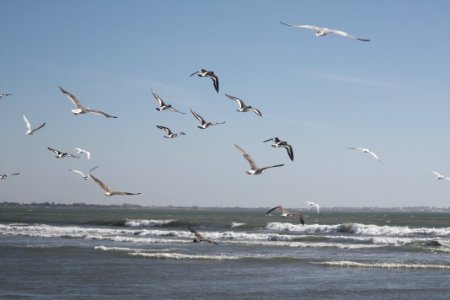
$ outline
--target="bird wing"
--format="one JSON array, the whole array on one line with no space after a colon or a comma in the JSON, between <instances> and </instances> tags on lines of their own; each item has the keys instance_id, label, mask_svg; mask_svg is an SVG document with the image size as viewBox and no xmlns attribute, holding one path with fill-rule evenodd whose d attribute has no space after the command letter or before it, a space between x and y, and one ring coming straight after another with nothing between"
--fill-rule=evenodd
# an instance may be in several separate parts
<instances>
[{"instance_id":1,"label":"bird wing","mask_svg":"<svg viewBox=\"0 0 450 300\"><path fill-rule=\"evenodd\" d=\"M50 147L48 147L48 150L53 152L59 155L61 152L57 150Z\"/></svg>"},{"instance_id":2,"label":"bird wing","mask_svg":"<svg viewBox=\"0 0 450 300\"><path fill-rule=\"evenodd\" d=\"M321 32L319 31L323 30L325 29L320 27L309 25L293 25L293 27L295 27L311 30L317 32Z\"/></svg>"},{"instance_id":3,"label":"bird wing","mask_svg":"<svg viewBox=\"0 0 450 300\"><path fill-rule=\"evenodd\" d=\"M86 108L85 109L86 112L90 112L97 115L102 115L108 118L117 118L117 116L113 116L102 111L94 109Z\"/></svg>"},{"instance_id":4,"label":"bird wing","mask_svg":"<svg viewBox=\"0 0 450 300\"><path fill-rule=\"evenodd\" d=\"M82 172L82 171L74 169L69 169L69 171L76 173L82 176L83 178L87 176Z\"/></svg>"},{"instance_id":5,"label":"bird wing","mask_svg":"<svg viewBox=\"0 0 450 300\"><path fill-rule=\"evenodd\" d=\"M430 169L431 172L438 177L445 177L445 176L436 171Z\"/></svg>"},{"instance_id":6,"label":"bird wing","mask_svg":"<svg viewBox=\"0 0 450 300\"><path fill-rule=\"evenodd\" d=\"M89 170L89 173L91 173L91 172L99 167L99 165L96 166Z\"/></svg>"},{"instance_id":7,"label":"bird wing","mask_svg":"<svg viewBox=\"0 0 450 300\"><path fill-rule=\"evenodd\" d=\"M265 142L273 141L277 138L276 137L268 139L264 141L262 142Z\"/></svg>"},{"instance_id":8,"label":"bird wing","mask_svg":"<svg viewBox=\"0 0 450 300\"><path fill-rule=\"evenodd\" d=\"M59 85L59 88L63 94L65 94L74 105L78 108L84 108L84 107L78 99L72 94L65 90L61 87Z\"/></svg>"},{"instance_id":9,"label":"bird wing","mask_svg":"<svg viewBox=\"0 0 450 300\"><path fill-rule=\"evenodd\" d=\"M191 109L190 110L191 112L198 121L202 124L206 123L204 119L199 115Z\"/></svg>"},{"instance_id":10,"label":"bird wing","mask_svg":"<svg viewBox=\"0 0 450 300\"><path fill-rule=\"evenodd\" d=\"M156 127L162 130L166 131L167 135L171 135L172 133L172 131L168 128L164 126L158 125L156 125Z\"/></svg>"},{"instance_id":11,"label":"bird wing","mask_svg":"<svg viewBox=\"0 0 450 300\"><path fill-rule=\"evenodd\" d=\"M329 32L332 33L345 37L350 38L356 39L362 41L370 41L370 39L365 39L356 37L346 32L338 30L333 29L329 29Z\"/></svg>"},{"instance_id":12,"label":"bird wing","mask_svg":"<svg viewBox=\"0 0 450 300\"><path fill-rule=\"evenodd\" d=\"M114 191L113 193L116 195L138 195L142 193L134 193L126 192Z\"/></svg>"},{"instance_id":13,"label":"bird wing","mask_svg":"<svg viewBox=\"0 0 450 300\"><path fill-rule=\"evenodd\" d=\"M377 161L381 162L381 160L379 158L373 151L369 150L368 153L374 157Z\"/></svg>"},{"instance_id":14,"label":"bird wing","mask_svg":"<svg viewBox=\"0 0 450 300\"><path fill-rule=\"evenodd\" d=\"M112 190L105 184L100 180L91 174L92 175L90 175L93 180L104 190L107 192L112 192Z\"/></svg>"},{"instance_id":15,"label":"bird wing","mask_svg":"<svg viewBox=\"0 0 450 300\"><path fill-rule=\"evenodd\" d=\"M45 121L44 123L39 126L36 128L32 130L32 134L33 133L40 129L46 125Z\"/></svg>"},{"instance_id":16,"label":"bird wing","mask_svg":"<svg viewBox=\"0 0 450 300\"><path fill-rule=\"evenodd\" d=\"M262 117L262 115L261 111L255 108L250 108L249 110L253 111L254 113L261 117Z\"/></svg>"},{"instance_id":17,"label":"bird wing","mask_svg":"<svg viewBox=\"0 0 450 300\"><path fill-rule=\"evenodd\" d=\"M31 131L31 125L29 121L25 115L26 114L23 114L23 118L25 122L25 124L28 130Z\"/></svg>"},{"instance_id":18,"label":"bird wing","mask_svg":"<svg viewBox=\"0 0 450 300\"><path fill-rule=\"evenodd\" d=\"M208 72L207 76L211 78L213 82L214 87L217 93L218 91L219 93L219 80L217 76L217 75L213 74L215 73L211 71L209 72Z\"/></svg>"},{"instance_id":19,"label":"bird wing","mask_svg":"<svg viewBox=\"0 0 450 300\"><path fill-rule=\"evenodd\" d=\"M192 77L194 75L199 73L199 71L196 71L189 76Z\"/></svg>"},{"instance_id":20,"label":"bird wing","mask_svg":"<svg viewBox=\"0 0 450 300\"><path fill-rule=\"evenodd\" d=\"M244 101L234 96L227 94L224 95L226 96L230 99L238 103L239 107L242 108L246 106L244 102L242 102Z\"/></svg>"},{"instance_id":21,"label":"bird wing","mask_svg":"<svg viewBox=\"0 0 450 300\"><path fill-rule=\"evenodd\" d=\"M164 106L165 104L163 100L158 96L160 95L157 95L152 89L151 92L156 100L158 101L159 105L160 106Z\"/></svg>"},{"instance_id":22,"label":"bird wing","mask_svg":"<svg viewBox=\"0 0 450 300\"><path fill-rule=\"evenodd\" d=\"M255 162L249 154L244 150L236 144L234 144L242 154L244 157L249 163L252 170L257 170L258 168Z\"/></svg>"},{"instance_id":23,"label":"bird wing","mask_svg":"<svg viewBox=\"0 0 450 300\"><path fill-rule=\"evenodd\" d=\"M286 144L282 146L287 150L287 151L289 158L290 156L291 161L295 160L294 159L294 156L293 149L291 145L286 143Z\"/></svg>"},{"instance_id":24,"label":"bird wing","mask_svg":"<svg viewBox=\"0 0 450 300\"><path fill-rule=\"evenodd\" d=\"M263 171L267 169L272 168L284 166L284 164L276 164L278 165L274 165L261 168L260 171Z\"/></svg>"},{"instance_id":25,"label":"bird wing","mask_svg":"<svg viewBox=\"0 0 450 300\"><path fill-rule=\"evenodd\" d=\"M171 111L176 112L183 114L187 114L176 109L172 106L169 108L167 108Z\"/></svg>"},{"instance_id":26,"label":"bird wing","mask_svg":"<svg viewBox=\"0 0 450 300\"><path fill-rule=\"evenodd\" d=\"M272 208L265 213L266 214L268 214L275 210L280 209L278 210L283 210L283 207L280 205L277 206Z\"/></svg>"}]
</instances>

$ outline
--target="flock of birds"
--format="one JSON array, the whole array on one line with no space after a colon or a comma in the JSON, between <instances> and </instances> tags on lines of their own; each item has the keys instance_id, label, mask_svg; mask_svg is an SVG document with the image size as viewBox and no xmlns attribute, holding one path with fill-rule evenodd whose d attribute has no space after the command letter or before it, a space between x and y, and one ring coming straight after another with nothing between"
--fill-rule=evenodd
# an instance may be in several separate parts
<instances>
[{"instance_id":1,"label":"flock of birds","mask_svg":"<svg viewBox=\"0 0 450 300\"><path fill-rule=\"evenodd\" d=\"M356 37L346 32L339 30L308 25L298 25L279 22L282 24L289 27L309 30L314 31L317 37L321 37L332 34L365 42L369 42L369 39ZM77 97L59 86L60 91L70 100L75 108L70 111L75 115L85 114L90 113L108 118L118 118L101 110L89 108L83 105ZM69 169L69 171L78 174L85 180L91 179L103 190L105 196L126 195L138 195L142 193L133 193L113 190L98 178L91 173L100 166L95 166L86 173L76 169ZM244 171L250 175L261 175L266 169L281 167L285 164L279 164L262 167L258 167L251 155L238 145L234 144L237 149L243 156L250 166L250 170ZM266 215L270 215L274 211L279 211L282 218L286 218L293 217L298 218L298 222L304 226L305 222L302 211L289 212L279 204L266 212ZM48 147L48 150L54 153L56 158L80 158L81 153L89 160L91 155L89 151L79 148L75 148L77 155ZM289 159L293 162L294 156L293 147L286 141L284 141L277 137L274 137L263 141L264 143L268 142L272 142L271 146L275 148L282 148L286 149ZM261 117L263 116L260 110L251 106L246 105L242 99L228 94L223 94L238 105L237 112L252 112ZM215 91L219 94L219 78L212 70L201 69L189 75L191 77L195 75L199 77L211 79ZM187 114L167 103L157 94L152 89L151 92L158 104L156 110L161 112L166 110L182 114ZM191 113L199 123L198 129L206 129L212 126L224 124L226 122L219 122L207 121L198 113L190 109ZM25 114L22 115L26 126L26 135L32 135L43 128L46 124L45 122L34 128ZM165 132L164 138L172 139L187 134L183 132L173 132L170 128L160 125L155 126ZM356 150L369 155L381 164L382 162L376 153L370 149L362 147L347 147L351 150ZM207 238L188 225L188 229L195 235L194 242L205 242L216 244L218 243ZM433 170L429 170L435 175L438 180L446 179L450 181L450 177L441 174ZM0 174L0 180L5 179L10 176L20 175L19 172ZM318 214L320 211L320 205L314 202L308 201L307 205L315 208ZM0 93L0 100L5 97L11 96L11 93Z\"/></svg>"}]
</instances>

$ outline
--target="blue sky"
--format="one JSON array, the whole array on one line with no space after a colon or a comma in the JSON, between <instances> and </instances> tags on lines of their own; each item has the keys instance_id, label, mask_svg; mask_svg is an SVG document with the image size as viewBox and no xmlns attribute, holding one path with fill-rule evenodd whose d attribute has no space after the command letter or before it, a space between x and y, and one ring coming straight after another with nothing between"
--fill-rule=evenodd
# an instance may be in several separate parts
<instances>
[{"instance_id":1,"label":"blue sky","mask_svg":"<svg viewBox=\"0 0 450 300\"><path fill-rule=\"evenodd\" d=\"M21 172L20 176L11 177L0 182L0 200L17 202L50 201L65 203L77 202L114 204L228 206L257 207L281 204L288 207L305 207L305 201L315 201L324 206L450 206L450 182L437 181L428 168L450 175L450 100L450 1L41 1L1 0L0 91L13 94L0 100L0 173ZM68 172L69 168L85 171L96 165L101 165L94 173L113 189L143 193L139 196L106 198L95 183ZM313 32L282 26L279 21L340 29L372 41L362 42L337 36L315 37ZM58 90L58 84L75 95L86 105L120 117L109 119L93 115L73 116L71 102ZM260 166L284 163L285 167L269 170L261 176L248 176L244 172L250 167L235 147L234 142L248 151ZM56 159L46 146L70 152L79 147L91 150L92 159ZM275 136L288 141L294 147L295 159L292 163L283 149L275 149L261 141ZM237 106L223 94L235 95L263 112L263 119L252 113L237 113ZM220 93L215 92L209 79L188 76L200 68L213 69L220 78ZM156 111L151 89L187 115ZM228 123L205 130L198 129L189 107L209 120ZM173 140L164 139L156 125L163 125L188 134ZM24 112L35 126L45 121L47 125L33 136L25 136ZM383 165L363 153L347 150L348 146L369 147L379 155Z\"/></svg>"}]
</instances>

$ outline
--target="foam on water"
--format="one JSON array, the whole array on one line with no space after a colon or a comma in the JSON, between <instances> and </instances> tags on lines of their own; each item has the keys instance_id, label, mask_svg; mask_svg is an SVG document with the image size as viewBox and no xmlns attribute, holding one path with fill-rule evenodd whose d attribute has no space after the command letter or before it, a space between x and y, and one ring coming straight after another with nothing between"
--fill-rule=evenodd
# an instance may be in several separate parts
<instances>
[{"instance_id":1,"label":"foam on water","mask_svg":"<svg viewBox=\"0 0 450 300\"><path fill-rule=\"evenodd\" d=\"M177 220L168 219L170 220L155 220L149 219L151 220L141 219L126 219L125 226L130 227L158 227L166 225L174 222Z\"/></svg>"},{"instance_id":2,"label":"foam on water","mask_svg":"<svg viewBox=\"0 0 450 300\"><path fill-rule=\"evenodd\" d=\"M450 265L436 264L426 264L404 263L368 263L352 261L327 261L325 262L315 262L314 264L324 265L334 267L342 267L365 268L386 268L407 269L437 269L450 270Z\"/></svg>"},{"instance_id":3,"label":"foam on water","mask_svg":"<svg viewBox=\"0 0 450 300\"><path fill-rule=\"evenodd\" d=\"M134 256L139 256L148 258L161 259L174 259L178 260L182 259L187 260L185 259L202 260L235 260L240 259L240 258L236 256L218 255L194 255L178 253L169 253L165 252L155 253L146 253L132 252L128 254Z\"/></svg>"}]
</instances>

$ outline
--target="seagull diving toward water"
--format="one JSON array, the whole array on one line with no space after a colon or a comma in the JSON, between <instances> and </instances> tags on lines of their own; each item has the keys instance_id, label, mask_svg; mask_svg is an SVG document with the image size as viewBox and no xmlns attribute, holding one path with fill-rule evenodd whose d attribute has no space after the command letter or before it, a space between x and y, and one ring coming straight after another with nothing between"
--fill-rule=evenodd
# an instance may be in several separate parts
<instances>
[{"instance_id":1,"label":"seagull diving toward water","mask_svg":"<svg viewBox=\"0 0 450 300\"><path fill-rule=\"evenodd\" d=\"M272 141L275 143L271 144L272 147L277 148L282 147L286 149L289 157L291 160L292 162L294 159L294 155L293 151L292 146L285 141L280 140L278 137L273 137L275 138L268 139L263 142L267 142Z\"/></svg>"},{"instance_id":2,"label":"seagull diving toward water","mask_svg":"<svg viewBox=\"0 0 450 300\"><path fill-rule=\"evenodd\" d=\"M88 174L84 174L82 171L74 169L69 169L69 171L76 173L82 176L84 180L88 180L90 177L90 173L94 170L100 166L97 166L95 167L91 169L90 169Z\"/></svg>"},{"instance_id":3,"label":"seagull diving toward water","mask_svg":"<svg viewBox=\"0 0 450 300\"><path fill-rule=\"evenodd\" d=\"M50 147L48 147L48 150L54 152L56 154L56 158L62 158L67 157L80 158L79 156L73 155L66 152L64 152L54 149Z\"/></svg>"},{"instance_id":4,"label":"seagull diving toward water","mask_svg":"<svg viewBox=\"0 0 450 300\"><path fill-rule=\"evenodd\" d=\"M90 161L90 156L91 156L89 151L79 148L75 148L75 149L77 152L77 154L85 154L88 161L89 159Z\"/></svg>"},{"instance_id":5,"label":"seagull diving toward water","mask_svg":"<svg viewBox=\"0 0 450 300\"><path fill-rule=\"evenodd\" d=\"M191 231L189 232L191 232L195 234L195 239L194 237L193 242L197 243L206 242L211 243L217 245L218 245L218 243L207 238L203 236L203 235L199 233L191 227L189 226L186 227Z\"/></svg>"},{"instance_id":6,"label":"seagull diving toward water","mask_svg":"<svg viewBox=\"0 0 450 300\"><path fill-rule=\"evenodd\" d=\"M12 95L11 93L0 93L0 99L2 99L4 97Z\"/></svg>"},{"instance_id":7,"label":"seagull diving toward water","mask_svg":"<svg viewBox=\"0 0 450 300\"><path fill-rule=\"evenodd\" d=\"M436 175L436 179L438 180L447 179L445 180L450 180L450 177L448 177L439 173L435 171L430 169L431 172Z\"/></svg>"},{"instance_id":8,"label":"seagull diving toward water","mask_svg":"<svg viewBox=\"0 0 450 300\"><path fill-rule=\"evenodd\" d=\"M217 76L213 71L209 71L205 69L201 69L201 70L195 72L190 75L190 77L197 74L200 77L208 77L212 79L214 87L217 93L219 92L219 80Z\"/></svg>"},{"instance_id":9,"label":"seagull diving toward water","mask_svg":"<svg viewBox=\"0 0 450 300\"><path fill-rule=\"evenodd\" d=\"M169 138L171 139L181 135L187 135L183 132L175 133L173 132L167 127L159 125L156 125L156 127L162 130L166 131L166 136L165 134L164 138Z\"/></svg>"},{"instance_id":10,"label":"seagull diving toward water","mask_svg":"<svg viewBox=\"0 0 450 300\"><path fill-rule=\"evenodd\" d=\"M316 209L318 214L320 211L320 205L314 202L310 201L309 201L305 203L309 206L314 206Z\"/></svg>"},{"instance_id":11,"label":"seagull diving toward water","mask_svg":"<svg viewBox=\"0 0 450 300\"><path fill-rule=\"evenodd\" d=\"M65 94L74 105L75 105L76 109L71 110L74 115L82 114L91 113L98 115L102 115L108 118L117 118L117 116L113 116L99 110L93 109L88 108L82 105L80 101L72 94L65 90L61 87L59 85L59 88L63 94Z\"/></svg>"},{"instance_id":12,"label":"seagull diving toward water","mask_svg":"<svg viewBox=\"0 0 450 300\"><path fill-rule=\"evenodd\" d=\"M241 152L245 159L249 162L250 166L251 169L246 171L245 172L250 175L259 175L263 173L266 169L284 166L284 164L279 164L262 168L258 168L256 164L250 155L244 150L240 147L238 145L234 144L237 149Z\"/></svg>"},{"instance_id":13,"label":"seagull diving toward water","mask_svg":"<svg viewBox=\"0 0 450 300\"><path fill-rule=\"evenodd\" d=\"M173 107L169 104L166 104L152 89L151 91L154 97L158 102L159 103L159 107L156 108L157 111L169 110L175 112L181 113L182 114L186 114L183 112L179 111Z\"/></svg>"},{"instance_id":14,"label":"seagull diving toward water","mask_svg":"<svg viewBox=\"0 0 450 300\"><path fill-rule=\"evenodd\" d=\"M12 173L0 174L0 180L5 179L10 176L20 175L20 173L18 172L14 173Z\"/></svg>"},{"instance_id":15,"label":"seagull diving toward water","mask_svg":"<svg viewBox=\"0 0 450 300\"><path fill-rule=\"evenodd\" d=\"M370 39L367 39L359 38L349 34L346 32L334 29L318 27L317 26L305 25L300 25L288 24L283 22L279 22L282 24L290 27L301 28L311 30L316 32L316 37L320 37L324 36L328 34L336 34L345 37L359 40L360 41L370 42Z\"/></svg>"},{"instance_id":16,"label":"seagull diving toward water","mask_svg":"<svg viewBox=\"0 0 450 300\"><path fill-rule=\"evenodd\" d=\"M190 110L191 112L195 118L199 121L201 125L196 127L201 129L205 129L211 126L227 123L225 122L207 122L198 114L191 109Z\"/></svg>"},{"instance_id":17,"label":"seagull diving toward water","mask_svg":"<svg viewBox=\"0 0 450 300\"><path fill-rule=\"evenodd\" d=\"M32 129L29 121L25 115L24 113L23 115L23 119L24 119L27 130L26 133L27 135L31 135L38 130L45 126L46 123L45 122L36 128Z\"/></svg>"},{"instance_id":18,"label":"seagull diving toward water","mask_svg":"<svg viewBox=\"0 0 450 300\"><path fill-rule=\"evenodd\" d=\"M261 117L262 117L262 113L258 109L251 107L253 106L248 106L240 99L236 97L226 94L225 95L225 96L238 103L239 107L240 108L236 110L239 112L245 112L252 111L257 115Z\"/></svg>"},{"instance_id":19,"label":"seagull diving toward water","mask_svg":"<svg viewBox=\"0 0 450 300\"><path fill-rule=\"evenodd\" d=\"M128 192L114 191L112 190L105 184L100 180L93 175L91 173L90 176L105 192L104 195L108 196L121 195L138 195L142 193L132 193Z\"/></svg>"},{"instance_id":20,"label":"seagull diving toward water","mask_svg":"<svg viewBox=\"0 0 450 300\"><path fill-rule=\"evenodd\" d=\"M303 226L305 224L302 212L300 211L292 213L283 208L281 205L275 206L277 207L272 208L266 212L266 215L270 214L271 212L275 210L279 210L281 213L281 217L283 218L294 217L298 216L299 220L299 224L300 222Z\"/></svg>"},{"instance_id":21,"label":"seagull diving toward water","mask_svg":"<svg viewBox=\"0 0 450 300\"><path fill-rule=\"evenodd\" d=\"M358 150L371 155L373 157L380 163L382 163L382 162L379 158L374 152L367 148L350 147L348 147L349 149L354 150Z\"/></svg>"}]
</instances>

